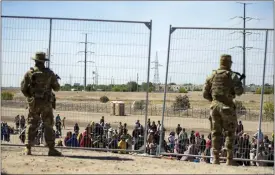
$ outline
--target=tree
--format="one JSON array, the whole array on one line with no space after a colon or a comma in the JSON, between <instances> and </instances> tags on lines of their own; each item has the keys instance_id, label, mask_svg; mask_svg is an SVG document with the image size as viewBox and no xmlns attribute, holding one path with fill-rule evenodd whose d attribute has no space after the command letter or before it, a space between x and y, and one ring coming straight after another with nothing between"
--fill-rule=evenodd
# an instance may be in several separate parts
<instances>
[{"instance_id":1,"label":"tree","mask_svg":"<svg viewBox=\"0 0 275 175\"><path fill-rule=\"evenodd\" d=\"M72 87L70 84L66 84L63 86L61 86L61 91L70 91Z\"/></svg>"},{"instance_id":2,"label":"tree","mask_svg":"<svg viewBox=\"0 0 275 175\"><path fill-rule=\"evenodd\" d=\"M127 83L128 90L131 92L136 92L137 91L137 87L138 85L135 81L131 81Z\"/></svg>"},{"instance_id":3,"label":"tree","mask_svg":"<svg viewBox=\"0 0 275 175\"><path fill-rule=\"evenodd\" d=\"M89 83L86 87L86 91L94 91L93 86L90 84Z\"/></svg>"},{"instance_id":4,"label":"tree","mask_svg":"<svg viewBox=\"0 0 275 175\"><path fill-rule=\"evenodd\" d=\"M147 89L147 83L145 82L144 81L141 85L141 91L146 91ZM154 87L153 83L149 82L149 92L154 91L155 91L155 85Z\"/></svg>"},{"instance_id":5,"label":"tree","mask_svg":"<svg viewBox=\"0 0 275 175\"><path fill-rule=\"evenodd\" d=\"M175 85L177 84L172 82L167 85Z\"/></svg>"}]
</instances>

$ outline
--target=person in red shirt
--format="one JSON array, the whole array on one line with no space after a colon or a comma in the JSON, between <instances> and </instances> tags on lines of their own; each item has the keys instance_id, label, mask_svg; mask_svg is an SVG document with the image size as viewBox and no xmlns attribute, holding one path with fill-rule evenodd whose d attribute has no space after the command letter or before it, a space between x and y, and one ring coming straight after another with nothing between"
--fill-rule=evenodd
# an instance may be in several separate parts
<instances>
[{"instance_id":1,"label":"person in red shirt","mask_svg":"<svg viewBox=\"0 0 275 175\"><path fill-rule=\"evenodd\" d=\"M85 130L82 134L82 138L80 142L80 147L90 147L92 146L91 133L91 127L89 126L87 126Z\"/></svg>"}]
</instances>

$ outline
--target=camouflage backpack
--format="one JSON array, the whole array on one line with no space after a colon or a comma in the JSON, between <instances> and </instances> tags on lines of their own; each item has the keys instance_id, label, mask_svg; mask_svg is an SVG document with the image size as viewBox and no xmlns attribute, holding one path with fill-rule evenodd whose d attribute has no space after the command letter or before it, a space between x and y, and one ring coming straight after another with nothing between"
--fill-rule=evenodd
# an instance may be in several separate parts
<instances>
[{"instance_id":1,"label":"camouflage backpack","mask_svg":"<svg viewBox=\"0 0 275 175\"><path fill-rule=\"evenodd\" d=\"M230 71L224 70L215 70L213 74L213 76L211 80L211 93L213 97L225 97L229 95L233 87L233 82L232 77L231 79L232 73Z\"/></svg>"},{"instance_id":2,"label":"camouflage backpack","mask_svg":"<svg viewBox=\"0 0 275 175\"><path fill-rule=\"evenodd\" d=\"M48 70L46 69L42 71L37 69L31 71L31 91L33 95L34 98L44 99L46 94L47 93L51 92L50 84L51 82L51 77Z\"/></svg>"}]
</instances>

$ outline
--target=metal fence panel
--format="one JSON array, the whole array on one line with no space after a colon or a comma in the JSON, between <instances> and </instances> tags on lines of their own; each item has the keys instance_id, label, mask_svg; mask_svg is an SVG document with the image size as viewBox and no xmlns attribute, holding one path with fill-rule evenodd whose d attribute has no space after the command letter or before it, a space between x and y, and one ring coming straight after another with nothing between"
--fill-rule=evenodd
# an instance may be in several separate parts
<instances>
[{"instance_id":1,"label":"metal fence panel","mask_svg":"<svg viewBox=\"0 0 275 175\"><path fill-rule=\"evenodd\" d=\"M211 73L211 72L219 67L219 59L221 54L231 54L233 61L232 70L243 73L243 29L219 28L210 28L174 27L170 26L166 75L166 82L164 86L163 121L162 119L163 126L166 130L165 135L165 141L173 148L167 147L168 152L175 152L183 154L184 149L180 149L176 141L169 141L169 139L173 140L173 137L168 138L170 133L174 132L177 139L180 128L184 128L190 138L190 132L194 131L194 137L197 131L203 139L208 142L210 134L209 111L209 102L202 97L202 89L206 79ZM258 123L260 111L260 102L261 92L260 90L262 82L265 52L266 30L262 29L246 29L246 44L245 48L246 58L245 62L246 68L246 94L236 98L238 104L237 108L238 120L243 120L244 132L249 136L250 141L254 134L257 133ZM268 103L273 101L273 92L267 92L273 88L273 30L268 29L269 33L267 44L267 57L265 77L265 84L266 92L271 94L264 94L264 102ZM249 159L249 155L250 151L247 145L236 141L234 151L234 157ZM263 114L262 132L270 138L273 131L273 114L270 116ZM208 154L210 154L209 144L203 146L199 144L200 139L196 137L196 145L198 149L198 153L205 153L202 150L208 149ZM179 95L185 96L189 103L183 102L186 105L175 106L176 98ZM256 143L252 141L248 144L252 145ZM185 154L195 154L185 152ZM163 144L162 139L160 144ZM178 149L174 150L175 146Z\"/></svg>"},{"instance_id":2,"label":"metal fence panel","mask_svg":"<svg viewBox=\"0 0 275 175\"><path fill-rule=\"evenodd\" d=\"M53 115L60 114L61 118L66 117L66 126L73 134L75 122L79 124L80 132L83 132L86 126L92 122L99 123L102 116L105 116L105 123L110 123L112 128L119 131L118 127L119 123L127 125L128 134L132 135L137 119L145 129L146 125L148 93L147 83L149 79L151 43L151 37L152 21L147 22L131 21L99 20L81 19L53 18L3 17L3 60L2 64L3 70L3 81L2 85L4 91L11 91L15 94L12 100L2 100L2 121L6 121L10 126L14 126L14 116L21 115L27 116L25 99L19 90L20 84L25 72L34 65L30 57L37 51L42 51L46 52L50 60L48 66L62 78L59 81L62 86L61 91L56 93L57 101L57 107ZM125 101L125 107L124 111L125 115L121 116L111 115L111 106L110 101ZM11 143L19 143L18 135L11 135ZM102 96L107 96L109 99L109 103L103 103L99 101ZM141 101L142 105L136 107L131 104L135 101ZM63 130L61 141L65 136L67 131ZM130 142L133 139L129 139L128 148L132 150ZM107 136L107 130L104 130L105 135ZM83 92L85 86L87 92ZM144 145L145 136L142 140ZM104 148L108 145L104 143Z\"/></svg>"}]
</instances>

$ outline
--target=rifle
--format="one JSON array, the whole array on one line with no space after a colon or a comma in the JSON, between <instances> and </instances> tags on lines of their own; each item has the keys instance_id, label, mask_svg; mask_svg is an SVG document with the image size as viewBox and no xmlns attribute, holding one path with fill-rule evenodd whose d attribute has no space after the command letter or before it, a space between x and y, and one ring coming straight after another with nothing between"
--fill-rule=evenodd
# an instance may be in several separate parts
<instances>
[{"instance_id":1,"label":"rifle","mask_svg":"<svg viewBox=\"0 0 275 175\"><path fill-rule=\"evenodd\" d=\"M56 78L61 80L61 78L57 75L59 74L56 74Z\"/></svg>"},{"instance_id":2,"label":"rifle","mask_svg":"<svg viewBox=\"0 0 275 175\"><path fill-rule=\"evenodd\" d=\"M241 77L239 79L241 80L246 78L245 74L241 74L238 72L231 71L234 73L238 75L239 76Z\"/></svg>"}]
</instances>

